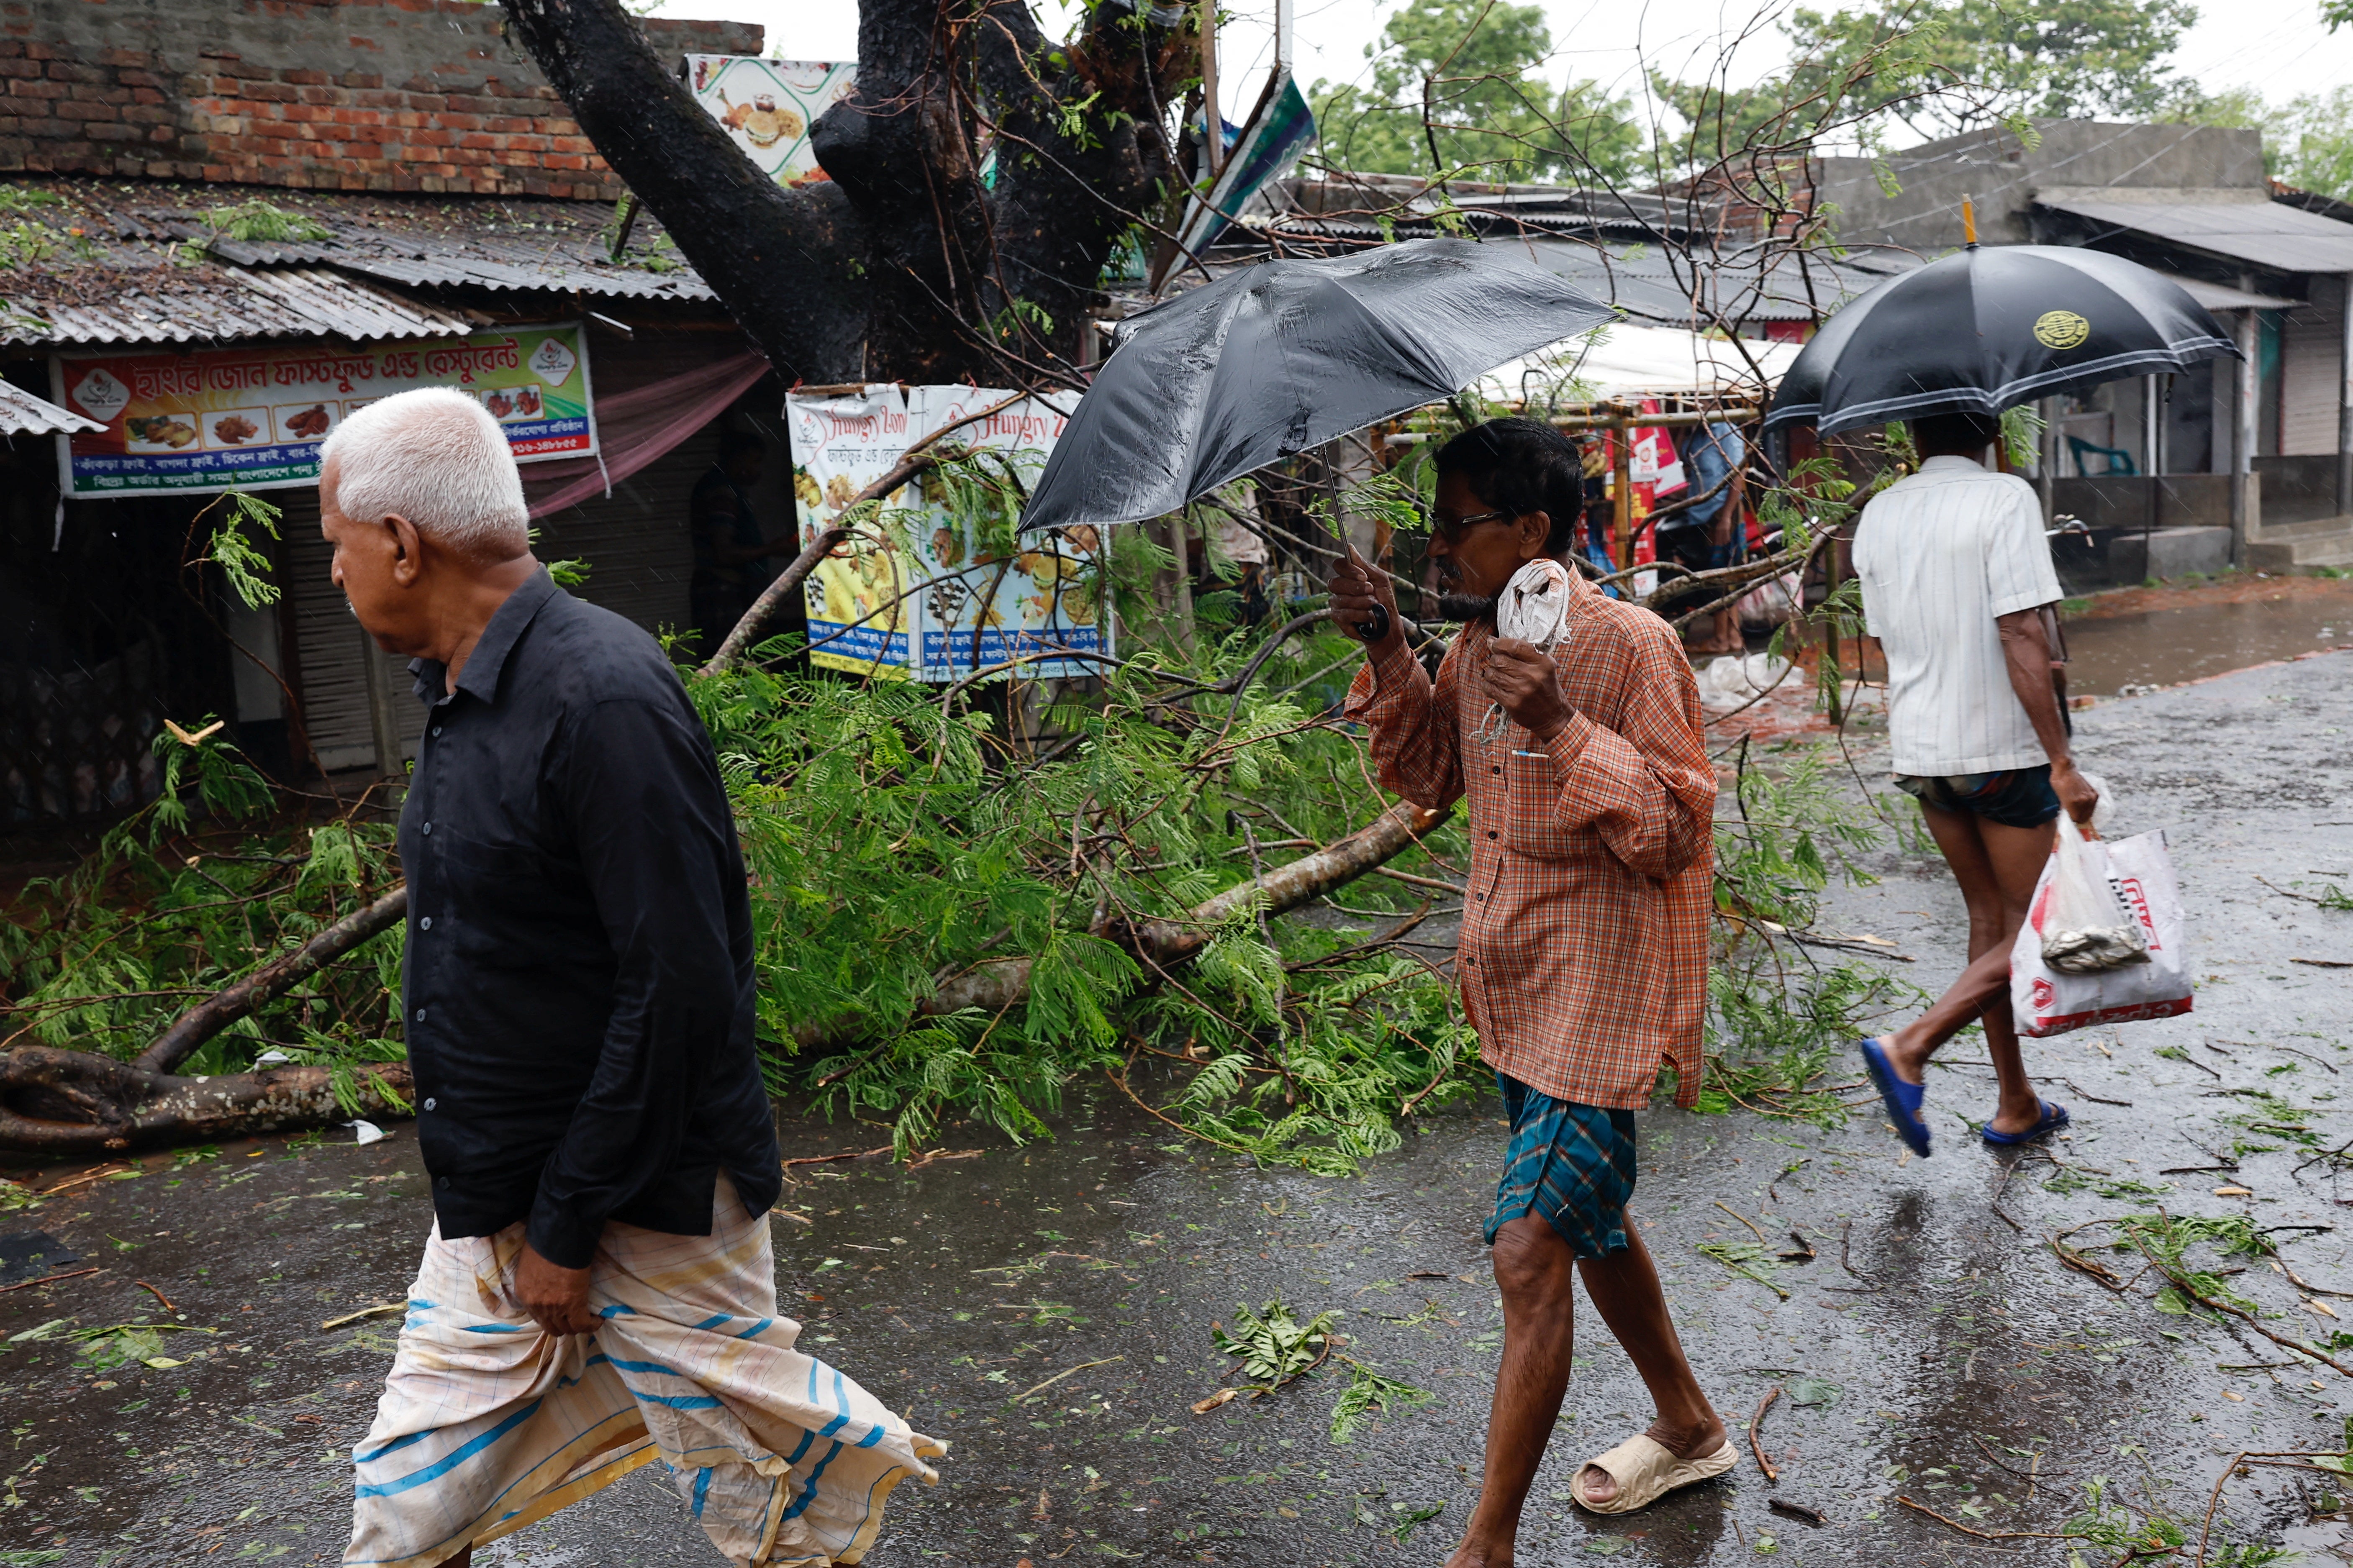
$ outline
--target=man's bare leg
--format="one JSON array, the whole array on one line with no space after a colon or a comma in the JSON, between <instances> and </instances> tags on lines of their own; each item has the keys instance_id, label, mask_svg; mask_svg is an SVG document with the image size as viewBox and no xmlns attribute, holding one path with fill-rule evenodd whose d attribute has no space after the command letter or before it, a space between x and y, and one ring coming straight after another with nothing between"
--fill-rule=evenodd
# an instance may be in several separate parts
<instances>
[{"instance_id":1,"label":"man's bare leg","mask_svg":"<svg viewBox=\"0 0 2353 1568\"><path fill-rule=\"evenodd\" d=\"M1936 1050L1973 1020L1982 1021L1998 1080L1999 1102L1990 1124L1996 1131L2013 1133L2031 1130L2040 1121L2041 1100L2023 1067L2009 999L2010 953L2054 840L2055 822L2030 829L2007 826L1970 814L1924 805L1923 817L1961 889L1969 918L1969 964L1937 1002L1908 1026L1881 1038L1895 1074L1906 1083L1921 1083L1926 1063Z\"/></svg>"},{"instance_id":2,"label":"man's bare leg","mask_svg":"<svg viewBox=\"0 0 2353 1568\"><path fill-rule=\"evenodd\" d=\"M1628 1248L1603 1258L1580 1260L1578 1268L1592 1303L1642 1377L1658 1415L1646 1432L1651 1438L1683 1459L1715 1453L1725 1442L1725 1428L1699 1386L1679 1342L1653 1262L1630 1214L1625 1222ZM1607 1501L1616 1494L1617 1483L1607 1472L1587 1466L1578 1488L1594 1502Z\"/></svg>"},{"instance_id":3,"label":"man's bare leg","mask_svg":"<svg viewBox=\"0 0 2353 1568\"><path fill-rule=\"evenodd\" d=\"M1481 1494L1462 1541L1448 1559L1446 1568L1505 1568L1511 1562L1520 1515L1566 1393L1572 1351L1575 1263L1567 1245L1543 1217L1530 1214L1498 1227L1493 1250L1493 1268L1504 1306L1504 1346L1492 1403Z\"/></svg>"}]
</instances>

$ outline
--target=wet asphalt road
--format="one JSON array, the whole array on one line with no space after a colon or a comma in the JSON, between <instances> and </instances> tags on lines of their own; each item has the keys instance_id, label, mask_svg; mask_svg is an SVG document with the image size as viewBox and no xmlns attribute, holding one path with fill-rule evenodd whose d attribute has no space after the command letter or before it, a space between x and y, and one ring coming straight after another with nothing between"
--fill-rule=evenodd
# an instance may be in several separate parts
<instances>
[{"instance_id":1,"label":"wet asphalt road","mask_svg":"<svg viewBox=\"0 0 2353 1568\"><path fill-rule=\"evenodd\" d=\"M2052 1192L2053 1163L1996 1160L1954 1120L1989 1109L1981 1044L1959 1040L1930 1083L1937 1155L1913 1161L1867 1109L1837 1131L1764 1116L1646 1112L1637 1209L1702 1379L1736 1426L1779 1384L1761 1435L1778 1488L1752 1463L1631 1519L1583 1519L1565 1500L1574 1467L1648 1420L1642 1390L1604 1331L1583 1318L1576 1379L1520 1544L1522 1563L2068 1563L2072 1542L1979 1540L1905 1509L1899 1493L1982 1532L2063 1531L2088 1486L2196 1527L2214 1479L2237 1452L2338 1446L2353 1389L2251 1333L2158 1310L2146 1279L2120 1296L2060 1267L2042 1238L2067 1225L2162 1204L2171 1214L2246 1214L2280 1231L2291 1268L2314 1285L2353 1290L2353 1188L2308 1156L2353 1139L2353 973L2289 960L2353 961L2353 917L2275 893L2353 867L2353 654L2337 654L2098 707L2079 715L2079 752L2118 788L2126 831L2167 827L2189 901L2201 985L2194 1016L2029 1044L2029 1061L2077 1117L2056 1155L2091 1186ZM1248 1169L1090 1091L1074 1096L1053 1144L1020 1151L964 1130L981 1154L902 1173L874 1161L798 1168L776 1230L783 1289L822 1352L953 1447L937 1489L902 1489L872 1563L1439 1563L1473 1500L1501 1317L1478 1234L1502 1142L1493 1105L1433 1117L1355 1181ZM403 1297L429 1215L414 1143L406 1127L374 1147L237 1145L203 1161L164 1156L0 1219L0 1234L42 1228L103 1272L0 1296L0 1339L65 1321L0 1352L0 1565L334 1561L348 1531L348 1451L369 1420L395 1319L322 1331L322 1321ZM1304 1314L1333 1309L1351 1355L1433 1394L1335 1444L1327 1426L1343 1379L1330 1373L1197 1416L1188 1406L1232 1381L1209 1325L1278 1294ZM642 1472L477 1559L592 1568L719 1562L656 1472ZM1841 893L1824 926L1894 939L1905 977L1936 987L1957 970L1961 910L1938 865L1889 855L1879 885ZM2353 1561L2314 1479L2259 1469L2224 1493L2225 1535ZM177 1322L214 1331L160 1334L166 1366L90 1371L56 1334L119 1322ZM1695 1250L1752 1238L1728 1206L1778 1246L1796 1229L1819 1255L1763 1270L1788 1299ZM2262 1264L2232 1279L2287 1334L2340 1328ZM787 1154L824 1154L883 1141L868 1127L790 1123ZM2159 1173L2242 1145L2236 1173ZM1820 1528L1771 1513L1775 1496L1820 1510Z\"/></svg>"}]
</instances>

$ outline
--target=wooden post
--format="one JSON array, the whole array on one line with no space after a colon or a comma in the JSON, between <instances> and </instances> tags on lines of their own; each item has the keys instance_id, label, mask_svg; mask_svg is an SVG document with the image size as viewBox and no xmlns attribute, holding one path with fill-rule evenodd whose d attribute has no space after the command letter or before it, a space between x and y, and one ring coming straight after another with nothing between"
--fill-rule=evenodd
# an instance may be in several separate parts
<instances>
[{"instance_id":1,"label":"wooden post","mask_svg":"<svg viewBox=\"0 0 2353 1568\"><path fill-rule=\"evenodd\" d=\"M1633 566L1633 523L1630 471L1631 426L1623 413L1613 416L1609 427L1612 433L1612 482L1616 564L1621 571Z\"/></svg>"},{"instance_id":2,"label":"wooden post","mask_svg":"<svg viewBox=\"0 0 2353 1568\"><path fill-rule=\"evenodd\" d=\"M378 777L397 782L405 779L400 734L391 679L385 655L365 629L355 626L363 651L364 677L375 752L375 765Z\"/></svg>"}]
</instances>

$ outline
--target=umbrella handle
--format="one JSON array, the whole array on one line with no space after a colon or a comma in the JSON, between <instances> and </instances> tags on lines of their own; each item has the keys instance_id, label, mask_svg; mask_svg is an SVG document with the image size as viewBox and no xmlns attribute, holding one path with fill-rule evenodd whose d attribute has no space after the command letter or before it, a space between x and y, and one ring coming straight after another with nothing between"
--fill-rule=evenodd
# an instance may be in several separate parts
<instances>
[{"instance_id":1,"label":"umbrella handle","mask_svg":"<svg viewBox=\"0 0 2353 1568\"><path fill-rule=\"evenodd\" d=\"M1351 634L1367 645L1382 642L1388 636L1392 623L1386 606L1377 604L1372 608L1371 618L1354 627Z\"/></svg>"}]
</instances>

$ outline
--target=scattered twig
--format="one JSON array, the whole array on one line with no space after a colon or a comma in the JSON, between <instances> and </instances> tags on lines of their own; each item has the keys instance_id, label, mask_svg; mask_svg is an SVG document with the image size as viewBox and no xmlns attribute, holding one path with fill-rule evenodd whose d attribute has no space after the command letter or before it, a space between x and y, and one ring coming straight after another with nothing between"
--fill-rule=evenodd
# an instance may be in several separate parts
<instances>
[{"instance_id":1,"label":"scattered twig","mask_svg":"<svg viewBox=\"0 0 2353 1568\"><path fill-rule=\"evenodd\" d=\"M1078 1372L1124 1360L1124 1354L1111 1357L1075 1365L1036 1384L1013 1398L1010 1403L1018 1405Z\"/></svg>"},{"instance_id":2,"label":"scattered twig","mask_svg":"<svg viewBox=\"0 0 2353 1568\"><path fill-rule=\"evenodd\" d=\"M1818 1257L1818 1253L1810 1242L1799 1232L1793 1229L1788 1233L1799 1250L1791 1252L1786 1252L1777 1255L1780 1260L1793 1262L1810 1262Z\"/></svg>"},{"instance_id":3,"label":"scattered twig","mask_svg":"<svg viewBox=\"0 0 2353 1568\"><path fill-rule=\"evenodd\" d=\"M133 1280L135 1285L149 1291L167 1311L177 1312L178 1309L159 1289L143 1280Z\"/></svg>"},{"instance_id":4,"label":"scattered twig","mask_svg":"<svg viewBox=\"0 0 2353 1568\"><path fill-rule=\"evenodd\" d=\"M2353 968L2353 961L2327 960L2298 957L2293 957L2288 962L2316 967L2332 969L2345 969Z\"/></svg>"},{"instance_id":5,"label":"scattered twig","mask_svg":"<svg viewBox=\"0 0 2353 1568\"><path fill-rule=\"evenodd\" d=\"M789 1169L797 1166L843 1162L873 1157L889 1153L892 1145L886 1144L873 1149L848 1152L824 1156L794 1158L783 1160L780 1163L782 1169Z\"/></svg>"},{"instance_id":6,"label":"scattered twig","mask_svg":"<svg viewBox=\"0 0 2353 1568\"><path fill-rule=\"evenodd\" d=\"M1815 1509L1776 1497L1768 1500L1768 1509L1772 1511L1794 1518L1817 1526L1827 1525L1829 1521L1825 1514Z\"/></svg>"},{"instance_id":7,"label":"scattered twig","mask_svg":"<svg viewBox=\"0 0 2353 1568\"><path fill-rule=\"evenodd\" d=\"M372 1317L404 1312L406 1309L406 1301L383 1303L322 1321L321 1325L321 1331L330 1331Z\"/></svg>"},{"instance_id":8,"label":"scattered twig","mask_svg":"<svg viewBox=\"0 0 2353 1568\"><path fill-rule=\"evenodd\" d=\"M2083 1539L2078 1535L2063 1532L2029 1532L2009 1531L1989 1532L1974 1529L1899 1494L1896 1500L1901 1504L1964 1533L1981 1540L1993 1541L2014 1539L2044 1539L2062 1540Z\"/></svg>"},{"instance_id":9,"label":"scattered twig","mask_svg":"<svg viewBox=\"0 0 2353 1568\"><path fill-rule=\"evenodd\" d=\"M102 1265L92 1268L51 1275L0 1288L0 1293L27 1289L101 1271Z\"/></svg>"},{"instance_id":10,"label":"scattered twig","mask_svg":"<svg viewBox=\"0 0 2353 1568\"><path fill-rule=\"evenodd\" d=\"M1763 1397L1748 1426L1748 1439L1757 1463L1770 1485L1778 1485L1778 1471L1766 1457L1759 1440L1759 1429L1763 1417L1783 1391L1782 1385L1778 1384Z\"/></svg>"},{"instance_id":11,"label":"scattered twig","mask_svg":"<svg viewBox=\"0 0 2353 1568\"><path fill-rule=\"evenodd\" d=\"M1739 1222L1755 1235L1760 1245L1768 1245L1762 1232L1752 1223L1731 1209L1720 1201L1716 1201L1714 1205Z\"/></svg>"},{"instance_id":12,"label":"scattered twig","mask_svg":"<svg viewBox=\"0 0 2353 1568\"><path fill-rule=\"evenodd\" d=\"M2035 1452L2032 1463L2028 1469L2019 1469L2005 1461L1977 1434L1970 1433L1971 1438L1989 1460L2010 1475L2022 1479L2034 1479L2042 1455L2040 1451ZM2055 1475L2071 1475L2072 1471L2054 1471Z\"/></svg>"},{"instance_id":13,"label":"scattered twig","mask_svg":"<svg viewBox=\"0 0 2353 1568\"><path fill-rule=\"evenodd\" d=\"M2199 1547L2193 1568L2205 1568L2213 1517L2224 1485L2244 1462L2253 1459L2307 1459L2337 1457L2322 1451L2241 1451L2222 1468L2212 1489L2202 1522Z\"/></svg>"},{"instance_id":14,"label":"scattered twig","mask_svg":"<svg viewBox=\"0 0 2353 1568\"><path fill-rule=\"evenodd\" d=\"M127 1164L115 1164L93 1169L39 1191L37 1195L46 1197L83 1184L114 1174L130 1171L133 1168Z\"/></svg>"}]
</instances>

